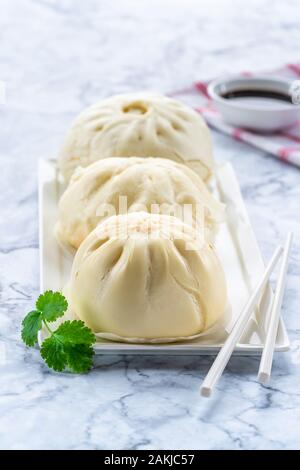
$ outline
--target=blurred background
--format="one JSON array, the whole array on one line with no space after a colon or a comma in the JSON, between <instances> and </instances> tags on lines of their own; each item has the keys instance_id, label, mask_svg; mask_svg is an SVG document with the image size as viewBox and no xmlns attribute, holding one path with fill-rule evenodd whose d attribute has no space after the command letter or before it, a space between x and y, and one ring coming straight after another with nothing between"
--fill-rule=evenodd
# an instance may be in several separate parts
<instances>
[{"instance_id":1,"label":"blurred background","mask_svg":"<svg viewBox=\"0 0 300 470\"><path fill-rule=\"evenodd\" d=\"M197 392L200 378L207 369L208 359L200 367L198 359L177 359L163 364L156 358L151 367L145 359L124 360L105 369L106 390L100 375L91 374L90 383L76 379L76 397L81 402L88 390L104 390L98 417L96 403L88 401L78 410L77 427L66 437L65 431L74 415L71 407L75 381L50 375L41 367L37 370L38 354L23 350L16 325L30 306L39 289L37 178L37 160L41 157L55 157L67 128L78 112L97 100L120 92L150 89L166 93L189 86L198 80L208 79L243 70L258 71L272 69L290 62L299 62L300 28L300 9L298 0L105 0L0 0L0 79L6 85L6 102L0 105L0 335L7 340L9 363L0 375L0 389L3 393L0 446L30 448L29 432L34 433L36 446L92 447L97 445L168 448L184 446L188 448L289 448L299 446L298 426L300 417L298 366L292 365L284 356L277 359L274 375L284 381L271 390L254 384L257 362L256 358L232 359L224 382L224 408L211 406L199 401ZM296 350L300 344L299 311L300 252L299 235L300 170L284 163L261 151L213 131L214 154L217 160L230 160L235 167L259 243L266 258L290 228L296 233L284 308L288 329ZM143 405L137 410L133 394L137 391L143 395ZM36 414L42 402L52 396L47 412ZM284 437L277 429L289 421L289 430ZM55 420L55 405L62 411L59 426ZM241 368L251 376L245 386L245 376L239 376ZM112 424L119 420L121 430L116 435ZM46 425L37 433L41 416ZM13 390L14 395L9 402L5 395ZM160 417L149 427L152 416ZM13 432L8 424L17 421ZM90 430L86 435L81 435L82 428ZM20 400L25 403L20 415Z\"/></svg>"}]
</instances>

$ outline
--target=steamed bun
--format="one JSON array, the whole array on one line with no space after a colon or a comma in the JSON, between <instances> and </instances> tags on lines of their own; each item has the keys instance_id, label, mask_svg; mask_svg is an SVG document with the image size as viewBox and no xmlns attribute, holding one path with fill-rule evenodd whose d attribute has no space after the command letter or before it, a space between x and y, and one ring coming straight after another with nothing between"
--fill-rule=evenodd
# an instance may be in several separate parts
<instances>
[{"instance_id":1,"label":"steamed bun","mask_svg":"<svg viewBox=\"0 0 300 470\"><path fill-rule=\"evenodd\" d=\"M68 291L68 301L76 317L82 320L96 333L117 335L119 339L138 338L148 340L155 338L181 338L196 335L207 330L223 318L227 301L226 287L224 273L213 247L199 242L197 234L192 227L171 216L149 214L142 211L125 215L113 216L98 225L89 235L81 245L74 259Z\"/></svg>"},{"instance_id":2,"label":"steamed bun","mask_svg":"<svg viewBox=\"0 0 300 470\"><path fill-rule=\"evenodd\" d=\"M212 238L218 223L222 220L223 210L222 204L215 200L197 174L187 167L167 159L155 158L118 158L114 157L96 162L85 168L78 168L73 175L68 187L62 196L59 203L59 214L56 232L58 240L65 246L72 249L77 249L82 242L95 226L110 215L143 210L147 212L153 212L177 216L187 223L198 224L199 230L204 229L203 235Z\"/></svg>"},{"instance_id":3,"label":"steamed bun","mask_svg":"<svg viewBox=\"0 0 300 470\"><path fill-rule=\"evenodd\" d=\"M210 176L213 166L212 148L209 130L201 116L197 112L176 100L153 93L140 93L118 95L99 102L86 109L76 118L68 132L59 156L59 168L67 181L77 166L87 166L97 160L115 156L127 157L132 156L148 157L150 156L167 158L190 166L205 180Z\"/></svg>"}]
</instances>

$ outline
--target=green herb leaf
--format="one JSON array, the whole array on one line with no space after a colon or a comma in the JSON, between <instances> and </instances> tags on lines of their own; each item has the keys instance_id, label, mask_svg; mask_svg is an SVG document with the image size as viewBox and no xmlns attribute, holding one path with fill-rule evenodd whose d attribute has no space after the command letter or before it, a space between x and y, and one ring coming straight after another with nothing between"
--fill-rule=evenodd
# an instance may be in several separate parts
<instances>
[{"instance_id":1,"label":"green herb leaf","mask_svg":"<svg viewBox=\"0 0 300 470\"><path fill-rule=\"evenodd\" d=\"M38 337L38 332L42 326L42 317L40 312L36 310L32 310L34 311L29 312L23 320L22 325L22 331L21 333L22 339L27 346L33 346L37 343Z\"/></svg>"},{"instance_id":2,"label":"green herb leaf","mask_svg":"<svg viewBox=\"0 0 300 470\"><path fill-rule=\"evenodd\" d=\"M62 344L58 338L53 334L43 342L41 348L41 355L49 367L52 368L56 371L60 372L64 370L67 365L67 356L65 352L64 344Z\"/></svg>"},{"instance_id":3,"label":"green herb leaf","mask_svg":"<svg viewBox=\"0 0 300 470\"><path fill-rule=\"evenodd\" d=\"M41 349L41 354L47 365L57 371L61 371L68 367L74 372L81 373L89 370L92 365L92 359L94 352L92 345L96 340L95 336L89 328L87 328L82 321L73 320L75 321L67 321L61 324L51 336L43 342Z\"/></svg>"},{"instance_id":4,"label":"green herb leaf","mask_svg":"<svg viewBox=\"0 0 300 470\"><path fill-rule=\"evenodd\" d=\"M33 310L27 314L22 323L22 340L29 346L34 346L38 338L38 332L44 324L51 335L43 342L41 349L41 355L49 367L60 372L67 368L71 369L73 372L80 373L88 371L92 366L92 360L94 353L92 346L96 339L94 333L81 321L77 320L64 322L58 327L56 331L51 330L48 322L52 322L63 316L68 306L67 300L60 292L46 291L44 294L40 295L36 303L37 310Z\"/></svg>"},{"instance_id":5,"label":"green herb leaf","mask_svg":"<svg viewBox=\"0 0 300 470\"><path fill-rule=\"evenodd\" d=\"M85 325L83 321L79 320L74 320L72 321L66 321L59 326L55 333L56 337L58 335L62 342L66 343L81 344L85 344L89 345L94 343L96 340L94 333Z\"/></svg>"},{"instance_id":6,"label":"green herb leaf","mask_svg":"<svg viewBox=\"0 0 300 470\"><path fill-rule=\"evenodd\" d=\"M39 296L36 303L36 308L43 314L43 319L49 322L53 322L60 317L62 317L67 309L68 305L66 298L59 292L54 292L50 290L45 292Z\"/></svg>"},{"instance_id":7,"label":"green herb leaf","mask_svg":"<svg viewBox=\"0 0 300 470\"><path fill-rule=\"evenodd\" d=\"M68 345L67 350L67 358L68 366L73 372L78 373L83 373L91 369L93 362L93 358L94 352L93 347L85 344L71 344L73 345Z\"/></svg>"}]
</instances>

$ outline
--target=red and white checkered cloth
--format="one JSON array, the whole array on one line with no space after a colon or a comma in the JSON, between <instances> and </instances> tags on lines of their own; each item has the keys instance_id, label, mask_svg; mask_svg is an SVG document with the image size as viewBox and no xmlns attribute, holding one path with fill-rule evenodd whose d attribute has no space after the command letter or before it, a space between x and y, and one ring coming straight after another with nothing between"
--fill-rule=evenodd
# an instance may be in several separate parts
<instances>
[{"instance_id":1,"label":"red and white checkered cloth","mask_svg":"<svg viewBox=\"0 0 300 470\"><path fill-rule=\"evenodd\" d=\"M208 125L224 133L233 137L234 139L248 143L260 149L273 155L281 160L300 167L300 120L287 129L271 134L263 134L245 130L240 128L236 128L225 123L218 112L214 107L212 102L208 96L207 89L209 82L199 81L188 88L170 93L169 96L181 98L202 114ZM298 64L288 64L282 68L267 72L263 72L263 75L270 75L273 77L284 77L293 80L300 80L300 63ZM241 72L241 76L256 76L250 72Z\"/></svg>"}]
</instances>

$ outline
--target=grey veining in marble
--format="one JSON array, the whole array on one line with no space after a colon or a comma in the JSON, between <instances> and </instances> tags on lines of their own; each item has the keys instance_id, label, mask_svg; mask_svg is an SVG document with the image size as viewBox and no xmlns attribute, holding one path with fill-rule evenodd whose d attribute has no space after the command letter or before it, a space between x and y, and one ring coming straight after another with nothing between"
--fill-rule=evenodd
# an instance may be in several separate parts
<instances>
[{"instance_id":1,"label":"grey veining in marble","mask_svg":"<svg viewBox=\"0 0 300 470\"><path fill-rule=\"evenodd\" d=\"M295 231L295 238L283 311L293 347L292 353L276 355L270 386L261 386L256 381L259 358L233 358L210 401L199 397L198 388L211 362L210 358L107 357L97 359L97 367L85 377L52 373L43 363L37 350L25 349L20 340L20 320L31 307L39 289L37 199L37 159L42 156L55 155L67 127L77 112L97 99L123 91L151 88L164 92L183 87L198 79L244 69L260 70L299 60L300 28L300 10L298 0L274 1L159 0L2 0L0 4L0 79L6 82L6 104L0 106L0 296L0 447L12 449L167 449L281 449L300 448L300 319L299 315L300 285L300 171L242 143L213 132L216 159L229 159L235 167L263 254L268 257L289 228Z\"/></svg>"}]
</instances>

